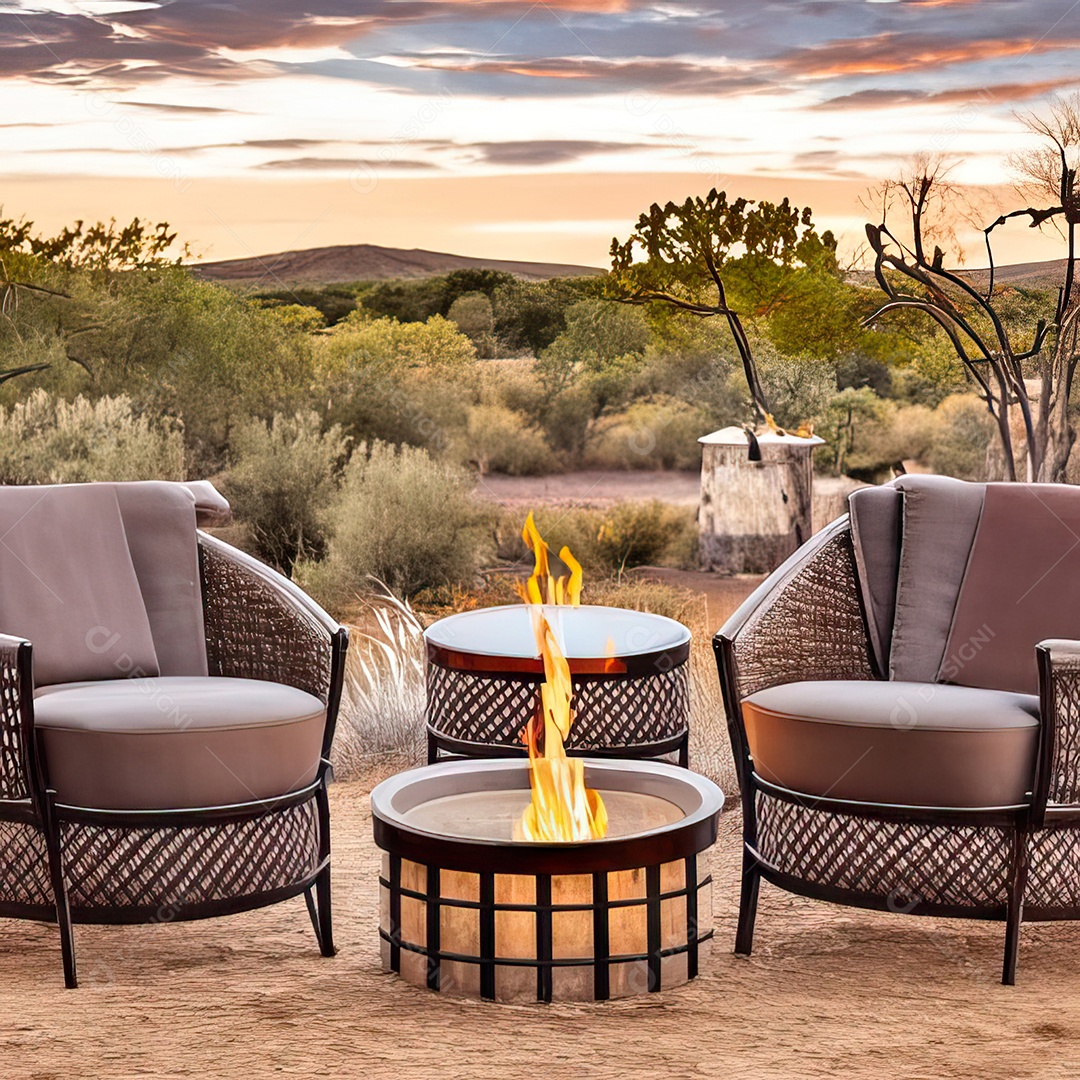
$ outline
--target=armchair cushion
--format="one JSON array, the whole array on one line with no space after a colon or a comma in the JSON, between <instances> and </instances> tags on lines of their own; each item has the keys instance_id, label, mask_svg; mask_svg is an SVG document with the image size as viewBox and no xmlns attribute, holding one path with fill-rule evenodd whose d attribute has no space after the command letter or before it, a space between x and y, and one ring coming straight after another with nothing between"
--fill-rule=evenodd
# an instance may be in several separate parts
<instances>
[{"instance_id":1,"label":"armchair cushion","mask_svg":"<svg viewBox=\"0 0 1080 1080\"><path fill-rule=\"evenodd\" d=\"M119 483L113 485L119 505L131 558L140 588L153 639L160 676L208 674L196 527L197 502L190 485L157 481Z\"/></svg>"},{"instance_id":2,"label":"armchair cushion","mask_svg":"<svg viewBox=\"0 0 1080 1080\"><path fill-rule=\"evenodd\" d=\"M985 486L939 476L910 475L897 479L894 484L903 494L902 547L900 557L890 659L890 679L932 682L938 678L957 601L982 509Z\"/></svg>"},{"instance_id":3,"label":"armchair cushion","mask_svg":"<svg viewBox=\"0 0 1080 1080\"><path fill-rule=\"evenodd\" d=\"M896 600L897 582L900 556L902 493L891 483L877 487L864 487L849 495L852 540L859 581L871 644L880 673L889 672L890 650Z\"/></svg>"},{"instance_id":4,"label":"armchair cushion","mask_svg":"<svg viewBox=\"0 0 1080 1080\"><path fill-rule=\"evenodd\" d=\"M743 701L743 718L756 773L766 780L807 795L877 803L945 807L990 807L1023 804L1031 791L1039 723L1039 700L1034 696L983 689L927 683L837 680L788 683L756 692Z\"/></svg>"},{"instance_id":5,"label":"armchair cushion","mask_svg":"<svg viewBox=\"0 0 1080 1080\"><path fill-rule=\"evenodd\" d=\"M325 707L319 699L292 687L262 681L216 677L162 677L74 683L43 688L35 694L35 721L42 734L50 782L61 804L107 809L187 809L241 803L283 795L311 783L318 773L325 723Z\"/></svg>"},{"instance_id":6,"label":"armchair cushion","mask_svg":"<svg viewBox=\"0 0 1080 1080\"><path fill-rule=\"evenodd\" d=\"M82 680L122 678L134 672L153 677L159 670L152 632L129 549L117 497L111 484L0 488L0 631L32 641L35 681L44 684Z\"/></svg>"},{"instance_id":7,"label":"armchair cushion","mask_svg":"<svg viewBox=\"0 0 1080 1080\"><path fill-rule=\"evenodd\" d=\"M940 677L963 685L1036 693L1039 685L1035 647L1044 638L1080 639L1080 489L1069 485L997 483L987 485L985 503L957 605Z\"/></svg>"}]
</instances>

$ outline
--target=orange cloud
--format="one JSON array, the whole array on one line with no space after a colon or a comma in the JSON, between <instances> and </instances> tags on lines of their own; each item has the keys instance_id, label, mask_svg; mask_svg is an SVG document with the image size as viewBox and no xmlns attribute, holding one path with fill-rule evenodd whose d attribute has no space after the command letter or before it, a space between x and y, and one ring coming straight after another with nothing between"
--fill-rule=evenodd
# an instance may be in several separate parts
<instances>
[{"instance_id":1,"label":"orange cloud","mask_svg":"<svg viewBox=\"0 0 1080 1080\"><path fill-rule=\"evenodd\" d=\"M985 39L947 43L921 35L889 33L869 38L832 41L824 45L799 49L777 59L783 69L796 76L818 79L849 75L868 75L889 74L997 59L1034 55L1065 49L1075 49L1080 43L1080 38L1060 39L1011 38Z\"/></svg>"}]
</instances>

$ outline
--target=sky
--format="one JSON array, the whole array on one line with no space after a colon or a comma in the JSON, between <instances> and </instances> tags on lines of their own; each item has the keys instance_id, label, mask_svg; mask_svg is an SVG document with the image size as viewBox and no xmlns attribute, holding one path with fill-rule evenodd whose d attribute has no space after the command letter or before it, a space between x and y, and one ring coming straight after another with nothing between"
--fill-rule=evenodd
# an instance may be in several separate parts
<instances>
[{"instance_id":1,"label":"sky","mask_svg":"<svg viewBox=\"0 0 1080 1080\"><path fill-rule=\"evenodd\" d=\"M856 250L867 218L866 192L918 152L941 153L956 159L953 179L978 191L985 207L995 199L1016 200L1008 156L1031 142L1018 118L1080 88L1080 0L545 0L159 0L0 0L0 200L3 216L28 217L47 231L77 219L167 218L197 255L209 261L333 244L371 243L489 257L606 265L611 236L625 237L648 204L719 189L752 198L790 198L839 236L843 252ZM1058 257L1060 242L1017 225L1003 238L999 262ZM979 251L971 245L968 265L980 265Z\"/></svg>"}]
</instances>

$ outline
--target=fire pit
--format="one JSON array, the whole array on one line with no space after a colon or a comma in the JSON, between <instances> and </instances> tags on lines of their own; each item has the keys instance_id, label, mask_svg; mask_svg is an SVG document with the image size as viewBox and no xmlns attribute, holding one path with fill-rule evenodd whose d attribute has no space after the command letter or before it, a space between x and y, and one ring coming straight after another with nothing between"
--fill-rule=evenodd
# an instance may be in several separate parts
<instances>
[{"instance_id":1,"label":"fire pit","mask_svg":"<svg viewBox=\"0 0 1080 1080\"><path fill-rule=\"evenodd\" d=\"M724 795L705 777L665 763L585 760L585 781L603 798L608 820L607 837L576 842L533 842L519 838L522 810L529 804L530 762L509 759L447 761L403 773L378 785L371 795L375 840L383 850L380 933L384 968L421 987L501 1001L601 1000L674 987L696 977L701 951L712 937L711 879L699 864L698 855L714 843Z\"/></svg>"},{"instance_id":2,"label":"fire pit","mask_svg":"<svg viewBox=\"0 0 1080 1080\"><path fill-rule=\"evenodd\" d=\"M576 718L567 740L568 752L598 756L651 758L675 752L681 765L687 763L689 699L687 667L691 634L680 622L657 615L601 606L560 607L546 604L543 609L558 624L573 682ZM458 613L433 623L425 633L428 648L427 707L429 762L436 761L441 753L482 757L523 754L521 730L536 712L544 669L536 647L529 608L523 604Z\"/></svg>"}]
</instances>

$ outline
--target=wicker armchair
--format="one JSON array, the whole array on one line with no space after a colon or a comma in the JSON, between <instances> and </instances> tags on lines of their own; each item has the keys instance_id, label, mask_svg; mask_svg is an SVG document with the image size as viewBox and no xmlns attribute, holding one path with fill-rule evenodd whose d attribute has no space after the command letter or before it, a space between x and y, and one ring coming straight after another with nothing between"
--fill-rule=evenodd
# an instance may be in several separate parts
<instances>
[{"instance_id":1,"label":"wicker armchair","mask_svg":"<svg viewBox=\"0 0 1080 1080\"><path fill-rule=\"evenodd\" d=\"M905 913L1006 921L1002 982L1014 983L1021 921L1080 918L1080 641L1080 615L1080 490L1047 485L973 485L936 478L908 478L852 496L851 512L817 534L762 584L716 635L714 642L742 799L744 854L736 953L751 952L760 880L789 891L841 904ZM933 587L918 593L920 572Z\"/></svg>"},{"instance_id":2,"label":"wicker armchair","mask_svg":"<svg viewBox=\"0 0 1080 1080\"><path fill-rule=\"evenodd\" d=\"M58 922L66 986L77 985L72 923L141 923L193 919L244 911L303 894L322 954L332 956L328 758L340 700L347 633L287 579L245 554L197 530L195 498L180 485L147 483L0 490L0 630L0 712L0 916ZM66 593L48 574L49 553L34 550L56 543L94 548L101 535L84 508L116 514L125 532L108 536L101 549L133 568L150 618L157 667L148 670L127 628L110 634L110 620L83 629L75 599L57 609L89 643L84 662L100 668L83 680L63 676L71 655L49 655L48 641L26 632L24 618L40 630L40 618L14 609L12 576L21 563L60 604ZM52 524L18 548L18 531L48 506ZM110 579L104 602L115 601L116 588ZM17 500L30 498L28 517Z\"/></svg>"}]
</instances>

